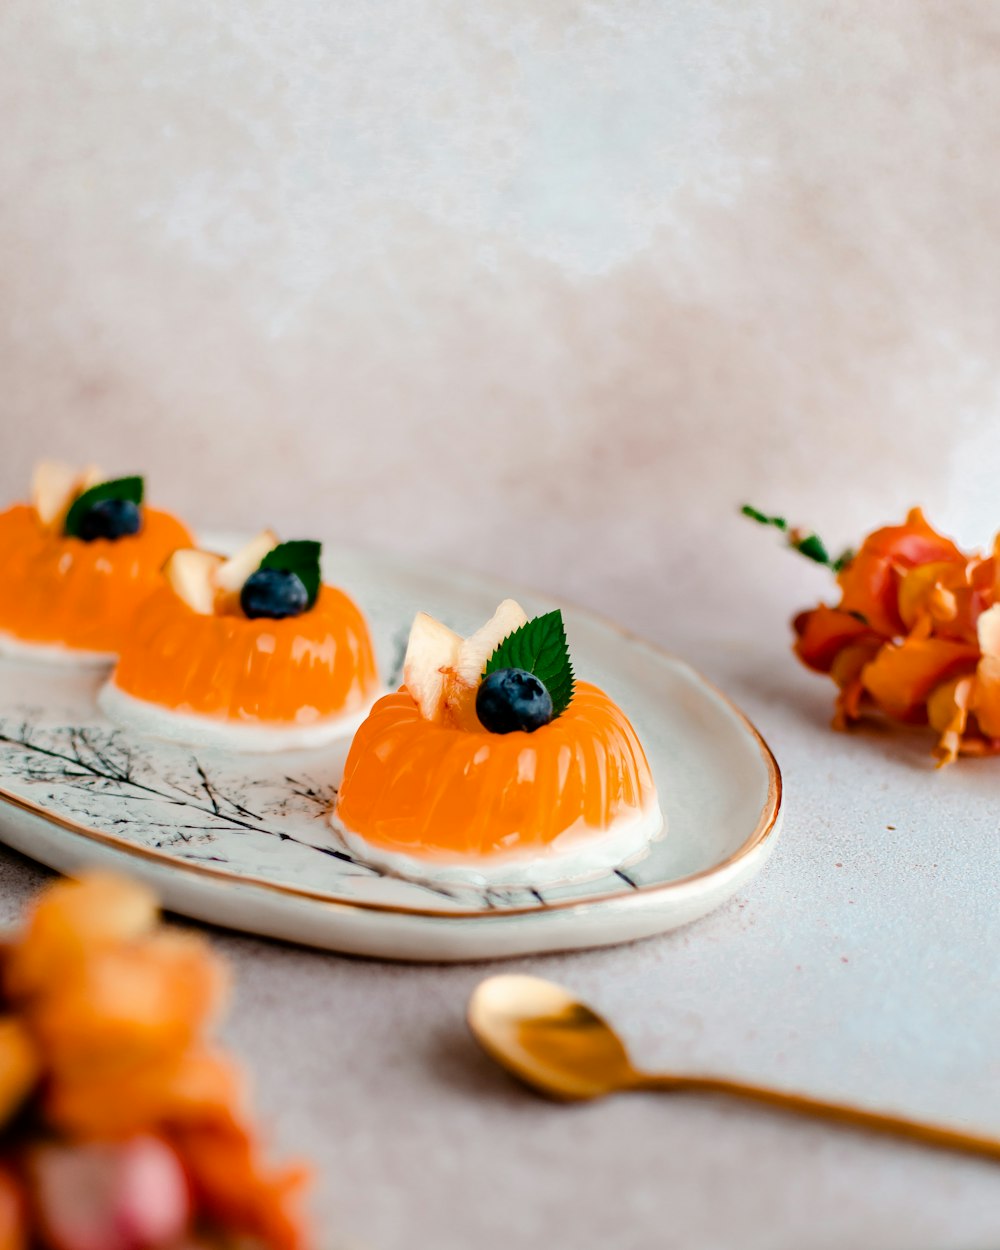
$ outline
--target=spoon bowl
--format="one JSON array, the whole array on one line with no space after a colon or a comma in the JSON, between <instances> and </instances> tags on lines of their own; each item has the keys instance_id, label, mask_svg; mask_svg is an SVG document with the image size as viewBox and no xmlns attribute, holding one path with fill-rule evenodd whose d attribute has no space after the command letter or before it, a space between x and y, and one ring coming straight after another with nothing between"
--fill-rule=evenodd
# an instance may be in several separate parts
<instances>
[{"instance_id":1,"label":"spoon bowl","mask_svg":"<svg viewBox=\"0 0 1000 1250\"><path fill-rule=\"evenodd\" d=\"M623 1042L605 1020L562 987L540 978L523 975L500 975L480 982L470 999L467 1018L471 1031L486 1052L515 1076L539 1092L563 1100L587 1100L630 1086L638 1079Z\"/></svg>"}]
</instances>

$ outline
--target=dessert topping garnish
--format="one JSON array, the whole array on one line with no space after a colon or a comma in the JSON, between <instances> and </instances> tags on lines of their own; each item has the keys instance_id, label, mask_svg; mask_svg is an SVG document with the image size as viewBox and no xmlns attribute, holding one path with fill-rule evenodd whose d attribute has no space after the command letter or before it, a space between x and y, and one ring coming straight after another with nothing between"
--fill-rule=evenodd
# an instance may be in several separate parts
<instances>
[{"instance_id":1,"label":"dessert topping garnish","mask_svg":"<svg viewBox=\"0 0 1000 1250\"><path fill-rule=\"evenodd\" d=\"M97 539L116 539L137 533L141 526L141 508L144 491L143 479L138 475L98 483L85 490L71 504L65 518L64 531L67 536L76 537L88 542Z\"/></svg>"},{"instance_id":2,"label":"dessert topping garnish","mask_svg":"<svg viewBox=\"0 0 1000 1250\"><path fill-rule=\"evenodd\" d=\"M300 611L304 611L315 604L321 584L321 570L320 565L321 543L313 540L294 540L278 544L263 557L257 571L274 570L295 575L304 587L306 594L306 604Z\"/></svg>"},{"instance_id":3,"label":"dessert topping garnish","mask_svg":"<svg viewBox=\"0 0 1000 1250\"><path fill-rule=\"evenodd\" d=\"M550 722L553 717L553 705L551 696L545 685L535 675L520 668L500 668L485 677L479 687L476 698L476 713L483 727L493 733L504 734L516 731L532 732Z\"/></svg>"},{"instance_id":4,"label":"dessert topping garnish","mask_svg":"<svg viewBox=\"0 0 1000 1250\"><path fill-rule=\"evenodd\" d=\"M272 531L266 529L229 558L194 549L176 551L163 568L166 578L176 594L199 615L243 615L251 619L262 618L280 619L301 615L315 603L321 585L320 562L321 543L302 539L281 544Z\"/></svg>"},{"instance_id":5,"label":"dessert topping garnish","mask_svg":"<svg viewBox=\"0 0 1000 1250\"><path fill-rule=\"evenodd\" d=\"M72 503L81 493L102 480L101 471L94 465L82 469L57 461L41 461L36 465L33 475L31 492L33 505L40 521L43 526L61 533L66 515Z\"/></svg>"},{"instance_id":6,"label":"dessert topping garnish","mask_svg":"<svg viewBox=\"0 0 1000 1250\"><path fill-rule=\"evenodd\" d=\"M309 607L307 590L299 575L292 571L269 567L261 567L251 574L240 591L240 605L245 616L250 619L263 618L280 619L301 615Z\"/></svg>"},{"instance_id":7,"label":"dessert topping garnish","mask_svg":"<svg viewBox=\"0 0 1000 1250\"><path fill-rule=\"evenodd\" d=\"M525 612L514 600L508 599L501 602L493 616L466 639L424 612L417 613L412 625L403 667L403 682L425 719L450 727L473 731L481 728L475 709L476 696L487 660L504 638L528 620Z\"/></svg>"},{"instance_id":8,"label":"dessert topping garnish","mask_svg":"<svg viewBox=\"0 0 1000 1250\"><path fill-rule=\"evenodd\" d=\"M529 621L519 603L505 599L488 622L466 639L424 612L418 613L411 628L403 670L403 682L424 718L449 727L473 731L485 728L504 733L520 728L535 730L565 710L573 696L573 672L569 659L561 613L557 610ZM490 682L488 691L482 695L485 719L481 718L478 699L490 674L516 670L516 675Z\"/></svg>"},{"instance_id":9,"label":"dessert topping garnish","mask_svg":"<svg viewBox=\"0 0 1000 1250\"><path fill-rule=\"evenodd\" d=\"M215 577L224 562L222 557L210 552L192 548L183 548L176 551L169 557L163 568L165 578L176 595L194 612L200 615L213 615L215 611L217 592Z\"/></svg>"},{"instance_id":10,"label":"dessert topping garnish","mask_svg":"<svg viewBox=\"0 0 1000 1250\"><path fill-rule=\"evenodd\" d=\"M318 595L321 582L320 560L321 543L311 540L292 540L275 546L264 555L255 571L247 578L240 591L240 606L247 617L253 619L263 617L278 619L300 615L313 606Z\"/></svg>"},{"instance_id":11,"label":"dessert topping garnish","mask_svg":"<svg viewBox=\"0 0 1000 1250\"><path fill-rule=\"evenodd\" d=\"M575 682L572 664L570 660L562 612L557 609L527 621L503 639L487 660L483 675L484 680L504 670L531 675L537 679L551 700L550 720L559 716L569 705L573 696ZM519 681L509 680L504 687L512 692L524 686Z\"/></svg>"},{"instance_id":12,"label":"dessert topping garnish","mask_svg":"<svg viewBox=\"0 0 1000 1250\"><path fill-rule=\"evenodd\" d=\"M224 560L215 572L215 585L221 591L237 600L244 584L250 575L260 567L262 559L280 543L278 536L268 528L257 535L230 557Z\"/></svg>"}]
</instances>

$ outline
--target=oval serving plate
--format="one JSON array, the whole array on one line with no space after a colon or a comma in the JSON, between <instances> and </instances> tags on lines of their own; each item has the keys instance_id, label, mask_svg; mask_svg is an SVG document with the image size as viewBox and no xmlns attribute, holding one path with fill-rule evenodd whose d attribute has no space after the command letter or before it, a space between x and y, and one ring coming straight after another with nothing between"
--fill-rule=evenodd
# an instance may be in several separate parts
<instances>
[{"instance_id":1,"label":"oval serving plate","mask_svg":"<svg viewBox=\"0 0 1000 1250\"><path fill-rule=\"evenodd\" d=\"M149 882L169 909L194 919L346 953L412 961L463 961L611 945L663 932L697 919L731 897L759 870L774 845L781 821L781 778L768 745L742 714L690 666L588 613L570 608L564 612L576 672L606 689L625 709L647 749L669 830L642 861L597 880L536 891L425 886L390 876L345 853L326 821L347 746L269 755L240 755L146 739L118 730L100 715L93 700L102 676L85 670L0 659L0 841L64 873L95 865L130 873ZM326 576L356 597L368 616L387 683L396 682L409 625L416 608L425 609L465 634L480 625L511 590L474 578L353 550L326 548ZM527 593L521 599L529 615L553 606Z\"/></svg>"}]
</instances>

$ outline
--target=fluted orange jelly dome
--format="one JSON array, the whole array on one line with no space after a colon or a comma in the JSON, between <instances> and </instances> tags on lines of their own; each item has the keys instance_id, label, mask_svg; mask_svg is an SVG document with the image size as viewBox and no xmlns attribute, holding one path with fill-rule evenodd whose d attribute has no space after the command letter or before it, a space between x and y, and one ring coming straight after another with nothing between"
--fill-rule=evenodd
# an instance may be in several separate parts
<instances>
[{"instance_id":1,"label":"fluted orange jelly dome","mask_svg":"<svg viewBox=\"0 0 1000 1250\"><path fill-rule=\"evenodd\" d=\"M379 700L357 733L348 756L335 814L340 825L379 850L442 862L517 852L550 852L564 835L607 832L624 819L639 818L656 805L656 791L644 751L628 718L609 696L593 685L578 681L570 705L556 719L532 732L493 733L481 728L453 727L426 719L406 687Z\"/></svg>"},{"instance_id":2,"label":"fluted orange jelly dome","mask_svg":"<svg viewBox=\"0 0 1000 1250\"><path fill-rule=\"evenodd\" d=\"M166 585L151 596L136 615L113 678L113 685L127 694L166 709L242 722L306 725L330 716L360 712L376 693L378 683L374 653L367 625L359 608L345 592L331 586L322 586L314 606L304 614L283 619L249 618L237 612L209 615L197 613Z\"/></svg>"},{"instance_id":3,"label":"fluted orange jelly dome","mask_svg":"<svg viewBox=\"0 0 1000 1250\"><path fill-rule=\"evenodd\" d=\"M144 507L140 532L113 539L81 540L42 523L34 506L15 505L0 514L0 630L22 643L57 644L80 651L117 653L127 638L135 610L161 581L161 569L168 556L177 548L191 543L190 533L182 523L168 513Z\"/></svg>"}]
</instances>

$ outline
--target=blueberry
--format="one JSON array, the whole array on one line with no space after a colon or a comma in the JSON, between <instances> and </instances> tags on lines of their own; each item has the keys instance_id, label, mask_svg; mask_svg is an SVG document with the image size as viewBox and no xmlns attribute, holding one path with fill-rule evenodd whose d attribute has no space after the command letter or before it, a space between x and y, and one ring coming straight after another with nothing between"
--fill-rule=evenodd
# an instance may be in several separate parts
<instances>
[{"instance_id":1,"label":"blueberry","mask_svg":"<svg viewBox=\"0 0 1000 1250\"><path fill-rule=\"evenodd\" d=\"M544 684L534 675L521 669L510 668L494 671L483 680L477 693L476 711L482 725L490 732L503 734L519 730L532 732L550 722L553 716L552 699Z\"/></svg>"},{"instance_id":2,"label":"blueberry","mask_svg":"<svg viewBox=\"0 0 1000 1250\"><path fill-rule=\"evenodd\" d=\"M77 527L78 538L88 542L98 539L113 540L137 533L141 525L141 514L139 506L130 500L111 498L96 501L82 516Z\"/></svg>"},{"instance_id":3,"label":"blueberry","mask_svg":"<svg viewBox=\"0 0 1000 1250\"><path fill-rule=\"evenodd\" d=\"M280 619L299 615L306 611L308 604L308 593L302 580L293 572L271 568L264 568L253 572L244 584L240 596L241 609L248 618L267 618Z\"/></svg>"}]
</instances>

